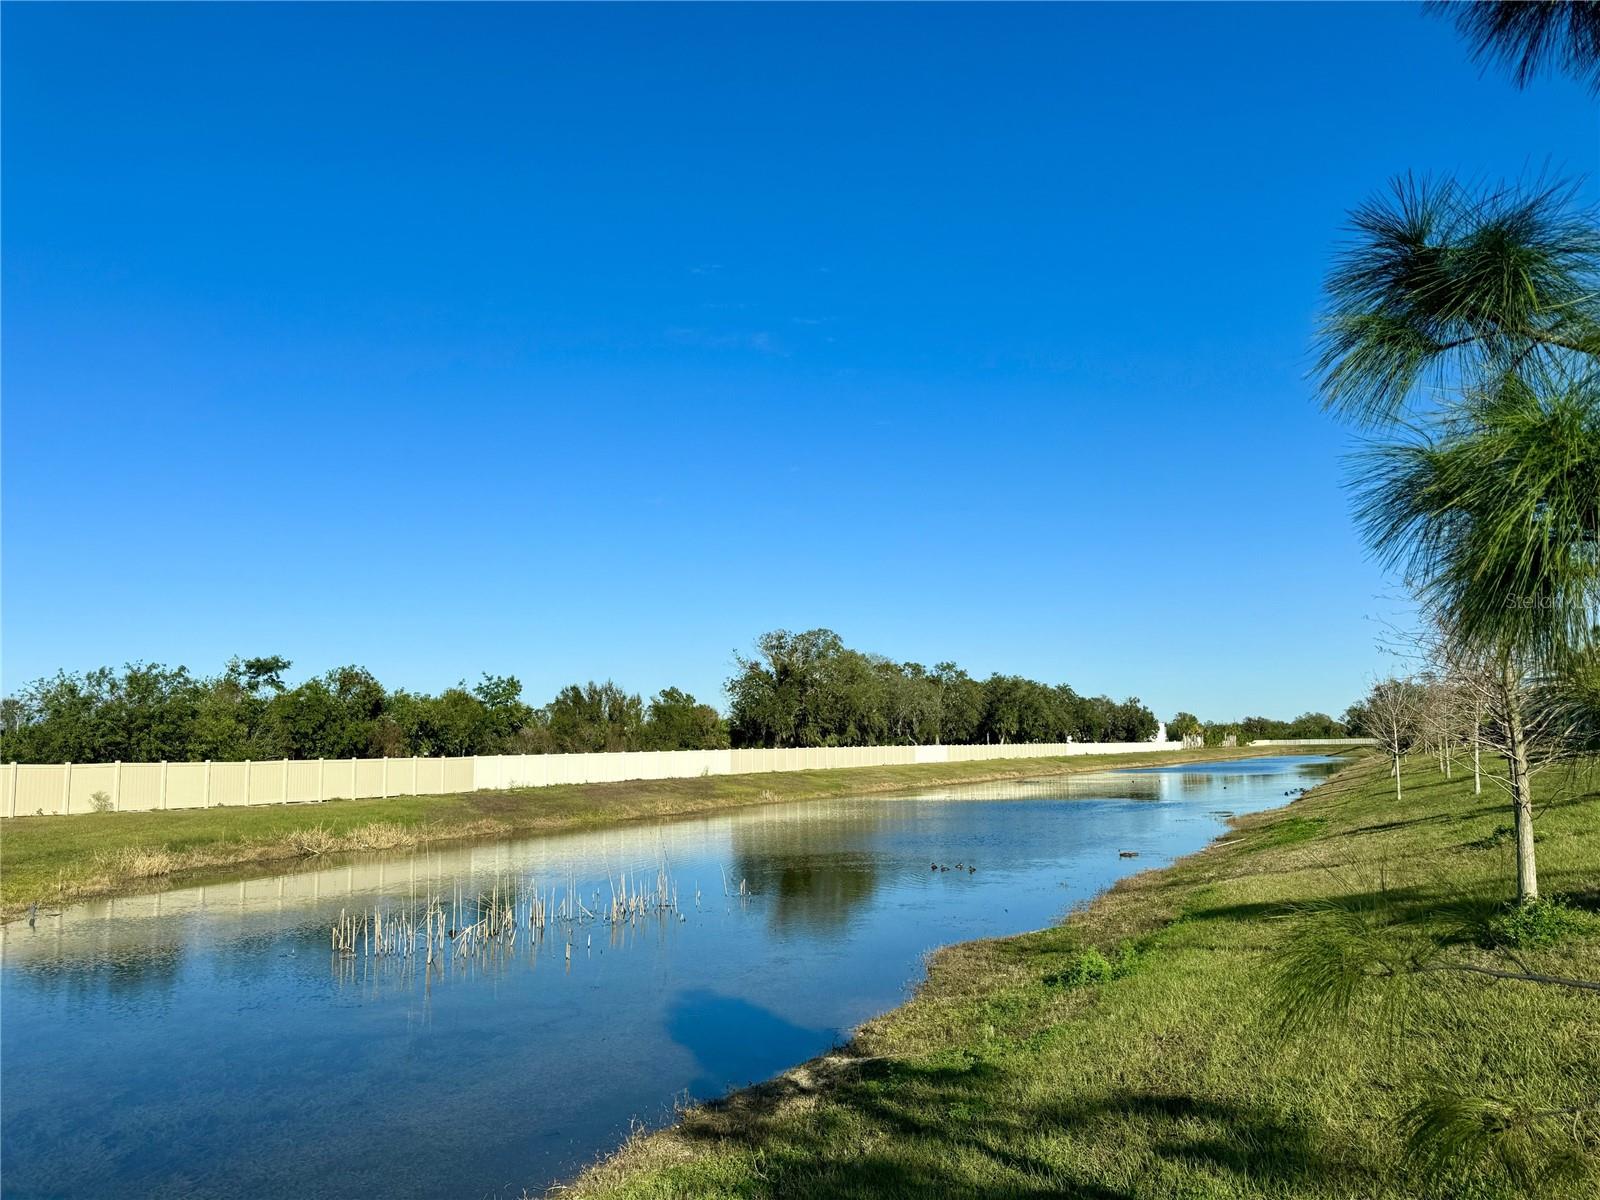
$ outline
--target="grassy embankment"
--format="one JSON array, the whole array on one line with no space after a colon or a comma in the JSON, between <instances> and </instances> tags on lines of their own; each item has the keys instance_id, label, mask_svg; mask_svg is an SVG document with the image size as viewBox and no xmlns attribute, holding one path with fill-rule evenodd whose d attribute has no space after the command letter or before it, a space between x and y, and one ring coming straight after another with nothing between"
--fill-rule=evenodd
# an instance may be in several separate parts
<instances>
[{"instance_id":1,"label":"grassy embankment","mask_svg":"<svg viewBox=\"0 0 1600 1200\"><path fill-rule=\"evenodd\" d=\"M580 1197L1011 1197L1066 1196L1110 1200L1243 1197L1600 1196L1597 1114L1563 1114L1536 1122L1536 1134L1578 1130L1579 1155L1564 1178L1518 1181L1482 1158L1461 1175L1405 1156L1403 1119L1430 1087L1452 1088L1546 1111L1600 1101L1600 993L1451 973L1407 976L1405 1017L1391 1020L1376 1001L1399 985L1365 984L1350 1017L1325 1022L1312 1033L1283 1035L1277 1021L1274 947L1318 917L1316 903L1371 913L1439 944L1448 960L1595 980L1600 968L1600 794L1593 771L1553 798L1554 775L1539 777L1549 804L1537 819L1544 894L1567 892L1579 927L1553 946L1515 951L1489 948L1484 933L1512 888L1513 865L1504 792L1488 779L1481 795L1414 759L1398 805L1383 762L1370 756L1290 807L1237 820L1237 832L1169 869L1131 877L1064 925L1022 937L957 945L934 956L928 980L908 1004L866 1025L850 1047L716 1104L688 1111L674 1129L637 1139L577 1181Z\"/></svg>"},{"instance_id":2,"label":"grassy embankment","mask_svg":"<svg viewBox=\"0 0 1600 1200\"><path fill-rule=\"evenodd\" d=\"M938 764L562 786L449 795L147 813L117 813L18 818L0 822L0 918L13 918L34 902L49 904L144 888L202 873L336 853L395 849L442 842L583 829L632 820L665 818L775 801L812 799L1099 770L1108 768L1294 752L1292 746Z\"/></svg>"}]
</instances>

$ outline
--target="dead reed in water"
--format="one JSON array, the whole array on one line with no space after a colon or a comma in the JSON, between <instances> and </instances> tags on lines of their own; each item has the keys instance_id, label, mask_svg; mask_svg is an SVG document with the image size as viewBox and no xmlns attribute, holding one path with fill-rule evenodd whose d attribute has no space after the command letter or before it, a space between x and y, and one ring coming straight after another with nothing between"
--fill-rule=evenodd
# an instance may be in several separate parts
<instances>
[{"instance_id":1,"label":"dead reed in water","mask_svg":"<svg viewBox=\"0 0 1600 1200\"><path fill-rule=\"evenodd\" d=\"M572 945L581 927L597 925L616 931L651 919L687 920L679 910L677 886L662 863L653 878L623 875L611 880L610 902L602 903L598 890L585 899L570 871L564 887L541 888L529 882L517 884L497 880L487 891L468 896L458 888L450 895L437 894L406 904L378 904L355 913L343 908L330 929L330 949L342 958L419 960L429 965L514 949L519 938L536 946L552 935L565 937L565 959L570 965ZM592 935L585 935L585 949L592 948Z\"/></svg>"}]
</instances>

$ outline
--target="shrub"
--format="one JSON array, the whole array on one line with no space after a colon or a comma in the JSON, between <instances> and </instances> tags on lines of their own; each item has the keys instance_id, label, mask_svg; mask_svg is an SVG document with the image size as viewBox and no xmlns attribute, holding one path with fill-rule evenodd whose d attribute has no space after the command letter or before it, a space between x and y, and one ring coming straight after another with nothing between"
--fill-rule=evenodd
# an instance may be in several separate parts
<instances>
[{"instance_id":1,"label":"shrub","mask_svg":"<svg viewBox=\"0 0 1600 1200\"><path fill-rule=\"evenodd\" d=\"M100 813L112 812L113 808L112 800L106 792L97 790L90 794L90 805L93 812Z\"/></svg>"},{"instance_id":2,"label":"shrub","mask_svg":"<svg viewBox=\"0 0 1600 1200\"><path fill-rule=\"evenodd\" d=\"M1090 947L1080 953L1068 969L1049 980L1060 986L1073 987L1103 984L1123 977L1131 972L1137 964L1139 954L1131 942L1122 942L1115 959L1107 958L1098 948Z\"/></svg>"},{"instance_id":3,"label":"shrub","mask_svg":"<svg viewBox=\"0 0 1600 1200\"><path fill-rule=\"evenodd\" d=\"M1557 897L1535 899L1519 905L1512 905L1489 919L1486 926L1486 940L1490 946L1530 949L1555 945L1571 936L1589 931L1591 920L1585 913L1572 907Z\"/></svg>"},{"instance_id":4,"label":"shrub","mask_svg":"<svg viewBox=\"0 0 1600 1200\"><path fill-rule=\"evenodd\" d=\"M1062 982L1069 986L1081 986L1108 982L1113 978L1115 967L1097 948L1091 947L1079 955L1073 966L1063 973Z\"/></svg>"}]
</instances>

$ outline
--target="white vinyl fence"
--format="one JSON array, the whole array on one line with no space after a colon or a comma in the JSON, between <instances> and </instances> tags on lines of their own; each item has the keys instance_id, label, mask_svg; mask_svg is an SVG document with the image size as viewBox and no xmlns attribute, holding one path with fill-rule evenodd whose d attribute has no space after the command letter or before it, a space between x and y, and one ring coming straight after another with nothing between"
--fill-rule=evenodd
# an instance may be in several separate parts
<instances>
[{"instance_id":1,"label":"white vinyl fence","mask_svg":"<svg viewBox=\"0 0 1600 1200\"><path fill-rule=\"evenodd\" d=\"M455 794L477 790L855 767L1165 751L1181 748L1174 742L1143 742L718 750L460 757L81 764L5 764L0 779L0 815L7 817L86 813L98 811L134 812L287 803L314 803L333 799Z\"/></svg>"},{"instance_id":2,"label":"white vinyl fence","mask_svg":"<svg viewBox=\"0 0 1600 1200\"><path fill-rule=\"evenodd\" d=\"M1378 738L1351 737L1349 738L1311 738L1289 739L1257 739L1249 742L1248 746L1315 746L1328 745L1343 746L1378 745Z\"/></svg>"}]
</instances>

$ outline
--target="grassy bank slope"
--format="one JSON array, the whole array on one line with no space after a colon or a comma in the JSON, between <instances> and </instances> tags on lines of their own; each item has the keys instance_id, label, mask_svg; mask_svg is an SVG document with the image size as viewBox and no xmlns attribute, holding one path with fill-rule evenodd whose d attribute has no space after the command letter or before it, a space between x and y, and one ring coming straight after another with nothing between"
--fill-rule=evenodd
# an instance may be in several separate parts
<instances>
[{"instance_id":1,"label":"grassy bank slope","mask_svg":"<svg viewBox=\"0 0 1600 1200\"><path fill-rule=\"evenodd\" d=\"M1289 753L1294 749L1280 746L1255 750L1205 750L847 769L600 784L282 806L236 807L154 813L129 813L20 818L0 822L0 917L13 918L31 902L51 903L143 887L194 872L347 851L380 850L446 841L588 828L629 820L662 818L781 800L799 800L1099 770L1115 767Z\"/></svg>"},{"instance_id":2,"label":"grassy bank slope","mask_svg":"<svg viewBox=\"0 0 1600 1200\"><path fill-rule=\"evenodd\" d=\"M1591 1197L1600 1193L1593 1117L1555 1117L1554 1124L1578 1122L1590 1155L1541 1189L1480 1162L1464 1180L1405 1160L1397 1124L1431 1082L1549 1110L1600 1099L1600 994L1454 974L1418 976L1405 1019L1388 1025L1364 998L1354 1018L1287 1040L1275 1031L1272 947L1316 915L1299 906L1386 894L1386 913L1422 921L1459 961L1512 967L1512 953L1482 948L1483 927L1509 893L1513 870L1503 792L1489 781L1481 795L1414 762L1398 805L1382 762L1368 758L1288 808L1239 820L1237 833L1170 869L1130 878L1064 926L1012 939L958 945L936 956L927 982L909 1004L867 1025L853 1046L722 1103L690 1111L675 1129L637 1140L577 1183L584 1197L740 1196L1125 1198L1511 1196ZM1543 885L1591 912L1600 904L1600 795L1592 778L1543 811L1538 822ZM1589 915L1582 932L1553 947L1515 952L1530 970L1600 978L1600 938Z\"/></svg>"}]
</instances>

